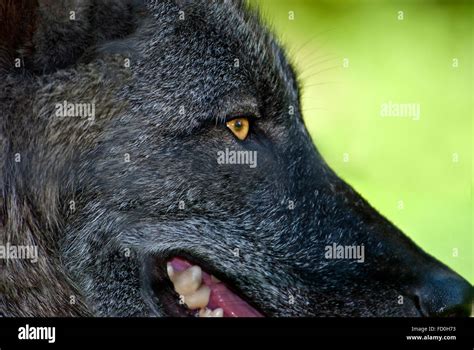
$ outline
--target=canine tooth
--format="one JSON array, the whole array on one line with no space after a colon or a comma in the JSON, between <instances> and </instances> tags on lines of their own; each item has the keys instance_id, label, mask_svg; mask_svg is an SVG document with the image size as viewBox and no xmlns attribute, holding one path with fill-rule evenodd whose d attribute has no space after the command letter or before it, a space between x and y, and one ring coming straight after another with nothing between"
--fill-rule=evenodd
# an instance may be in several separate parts
<instances>
[{"instance_id":1,"label":"canine tooth","mask_svg":"<svg viewBox=\"0 0 474 350\"><path fill-rule=\"evenodd\" d=\"M218 308L214 310L213 310L210 315L210 317L223 317L224 313L222 308Z\"/></svg>"},{"instance_id":2,"label":"canine tooth","mask_svg":"<svg viewBox=\"0 0 474 350\"><path fill-rule=\"evenodd\" d=\"M167 263L167 271L168 277L172 280L174 276L174 269L171 263Z\"/></svg>"},{"instance_id":3,"label":"canine tooth","mask_svg":"<svg viewBox=\"0 0 474 350\"><path fill-rule=\"evenodd\" d=\"M184 295L184 302L187 306L188 308L193 310L201 308L203 308L208 304L211 290L208 286L203 285L197 290L193 293L188 295Z\"/></svg>"},{"instance_id":4,"label":"canine tooth","mask_svg":"<svg viewBox=\"0 0 474 350\"><path fill-rule=\"evenodd\" d=\"M174 285L176 292L182 295L189 295L196 291L201 286L202 280L202 269L198 266L193 266L179 273L174 273L172 281Z\"/></svg>"}]
</instances>

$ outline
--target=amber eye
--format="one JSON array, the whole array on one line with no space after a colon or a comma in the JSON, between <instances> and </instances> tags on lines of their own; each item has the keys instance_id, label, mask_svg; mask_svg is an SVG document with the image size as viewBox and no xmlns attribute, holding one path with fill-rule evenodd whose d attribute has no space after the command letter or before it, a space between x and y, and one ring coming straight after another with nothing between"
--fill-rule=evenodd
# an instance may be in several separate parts
<instances>
[{"instance_id":1,"label":"amber eye","mask_svg":"<svg viewBox=\"0 0 474 350\"><path fill-rule=\"evenodd\" d=\"M249 132L249 128L250 124L248 118L236 118L232 120L227 122L226 125L238 139L244 141L247 137Z\"/></svg>"}]
</instances>

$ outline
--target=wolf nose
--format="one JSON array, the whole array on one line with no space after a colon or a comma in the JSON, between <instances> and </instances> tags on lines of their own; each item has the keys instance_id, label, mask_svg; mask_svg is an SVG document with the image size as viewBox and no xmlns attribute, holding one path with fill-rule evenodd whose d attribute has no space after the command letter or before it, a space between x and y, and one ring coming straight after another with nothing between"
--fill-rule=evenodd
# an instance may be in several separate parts
<instances>
[{"instance_id":1,"label":"wolf nose","mask_svg":"<svg viewBox=\"0 0 474 350\"><path fill-rule=\"evenodd\" d=\"M440 270L430 274L428 278L416 294L419 298L421 309L428 316L439 316L443 317L447 316L466 317L471 315L473 298L473 287L465 280L453 272L448 272Z\"/></svg>"}]
</instances>

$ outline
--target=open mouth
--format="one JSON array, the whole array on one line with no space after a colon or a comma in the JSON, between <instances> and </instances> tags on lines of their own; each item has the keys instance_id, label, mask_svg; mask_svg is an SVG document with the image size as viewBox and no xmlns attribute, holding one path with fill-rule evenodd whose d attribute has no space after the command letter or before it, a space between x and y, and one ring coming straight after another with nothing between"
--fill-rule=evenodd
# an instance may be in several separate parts
<instances>
[{"instance_id":1,"label":"open mouth","mask_svg":"<svg viewBox=\"0 0 474 350\"><path fill-rule=\"evenodd\" d=\"M241 294L237 293L228 283L221 281L198 264L194 264L182 257L174 257L166 261L158 259L153 263L152 277L151 281L153 293L169 316L202 317L263 317L263 314L250 305Z\"/></svg>"}]
</instances>

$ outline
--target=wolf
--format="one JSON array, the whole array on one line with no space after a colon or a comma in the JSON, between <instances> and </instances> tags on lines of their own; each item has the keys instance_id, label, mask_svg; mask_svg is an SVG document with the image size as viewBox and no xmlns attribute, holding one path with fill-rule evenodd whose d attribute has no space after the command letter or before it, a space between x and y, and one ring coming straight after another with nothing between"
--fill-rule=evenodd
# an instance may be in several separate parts
<instances>
[{"instance_id":1,"label":"wolf","mask_svg":"<svg viewBox=\"0 0 474 350\"><path fill-rule=\"evenodd\" d=\"M277 39L261 20L256 8L241 0L120 0L1 0L0 5L0 155L0 245L36 247L37 260L1 258L0 316L117 316L286 317L317 316L365 317L376 316L469 316L473 294L471 284L419 248L396 227L372 207L328 166L314 145L302 118L298 76ZM255 152L258 166L218 162L218 153L226 150ZM84 105L94 111L94 118L56 114L58 105ZM329 258L325 251L332 247L352 247L365 256Z\"/></svg>"}]
</instances>

